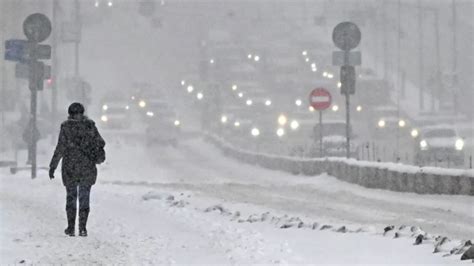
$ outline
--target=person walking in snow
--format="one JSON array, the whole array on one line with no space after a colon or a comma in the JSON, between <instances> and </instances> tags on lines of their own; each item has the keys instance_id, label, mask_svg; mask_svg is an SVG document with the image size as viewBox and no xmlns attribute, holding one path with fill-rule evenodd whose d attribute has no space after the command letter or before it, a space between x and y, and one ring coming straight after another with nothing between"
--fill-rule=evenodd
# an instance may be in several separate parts
<instances>
[{"instance_id":1,"label":"person walking in snow","mask_svg":"<svg viewBox=\"0 0 474 266\"><path fill-rule=\"evenodd\" d=\"M96 165L105 161L105 153L104 149L105 143L93 121L84 115L84 108L82 104L78 103L72 103L68 109L69 118L61 124L58 142L51 160L49 168L49 175L50 179L54 179L54 172L62 158L62 165L61 169L62 181L66 189L66 201L67 227L64 231L66 235L75 236L75 225L77 209L77 201L79 201L79 236L87 236L87 231L86 226L90 209L89 202L91 187L95 184L97 177L97 170Z\"/></svg>"}]
</instances>

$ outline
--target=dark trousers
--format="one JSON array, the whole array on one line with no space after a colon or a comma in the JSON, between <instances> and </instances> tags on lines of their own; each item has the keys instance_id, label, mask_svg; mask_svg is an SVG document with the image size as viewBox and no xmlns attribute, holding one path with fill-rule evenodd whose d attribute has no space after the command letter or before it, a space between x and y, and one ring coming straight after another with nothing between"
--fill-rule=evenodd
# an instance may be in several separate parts
<instances>
[{"instance_id":1,"label":"dark trousers","mask_svg":"<svg viewBox=\"0 0 474 266\"><path fill-rule=\"evenodd\" d=\"M89 203L91 186L75 185L67 186L66 189L67 194L66 199L66 210L68 222L68 227L74 228L75 224L77 209L77 201L79 201L79 229L85 229L86 227L88 216L90 210Z\"/></svg>"}]
</instances>

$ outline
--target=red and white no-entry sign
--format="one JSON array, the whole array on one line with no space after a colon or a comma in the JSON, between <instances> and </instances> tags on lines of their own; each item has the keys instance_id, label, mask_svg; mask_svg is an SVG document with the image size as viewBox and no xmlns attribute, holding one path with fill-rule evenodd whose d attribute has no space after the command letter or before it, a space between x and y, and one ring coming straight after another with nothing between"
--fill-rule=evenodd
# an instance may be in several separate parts
<instances>
[{"instance_id":1,"label":"red and white no-entry sign","mask_svg":"<svg viewBox=\"0 0 474 266\"><path fill-rule=\"evenodd\" d=\"M322 88L317 88L313 90L312 90L310 94L309 101L311 106L316 110L322 111L330 107L332 98L331 99L331 95L326 89Z\"/></svg>"}]
</instances>

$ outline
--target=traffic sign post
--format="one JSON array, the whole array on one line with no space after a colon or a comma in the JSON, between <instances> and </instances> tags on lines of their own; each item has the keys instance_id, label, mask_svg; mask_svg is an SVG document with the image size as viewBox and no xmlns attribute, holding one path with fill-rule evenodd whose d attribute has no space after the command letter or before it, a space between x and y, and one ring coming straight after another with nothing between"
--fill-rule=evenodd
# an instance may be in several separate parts
<instances>
[{"instance_id":1,"label":"traffic sign post","mask_svg":"<svg viewBox=\"0 0 474 266\"><path fill-rule=\"evenodd\" d=\"M43 84L44 80L50 77L51 68L38 60L47 59L51 59L51 46L39 44L48 38L52 30L51 22L46 15L39 13L35 13L27 17L23 23L23 31L27 40L10 39L5 42L5 60L14 61L18 62L15 69L15 77L28 79L31 96L30 106L31 118L27 132L30 139L28 142L28 152L31 165L31 173L32 179L36 177L37 164L36 160L37 140L38 133L37 124L37 91L43 89Z\"/></svg>"},{"instance_id":2,"label":"traffic sign post","mask_svg":"<svg viewBox=\"0 0 474 266\"><path fill-rule=\"evenodd\" d=\"M324 133L323 128L323 120L322 111L327 109L331 105L332 99L331 95L326 89L322 88L317 88L313 90L312 90L310 94L309 101L311 106L316 110L318 110L319 114L319 145L320 157L324 157L323 150L323 137Z\"/></svg>"},{"instance_id":3,"label":"traffic sign post","mask_svg":"<svg viewBox=\"0 0 474 266\"><path fill-rule=\"evenodd\" d=\"M349 52L360 44L361 37L361 33L357 25L351 22L342 22L335 27L332 34L332 38L335 46L342 50L333 52L333 65L341 66L340 72L341 94L344 94L346 98L346 157L350 158L350 95L355 93L355 81L356 79L354 65L361 65L361 56L360 52Z\"/></svg>"}]
</instances>

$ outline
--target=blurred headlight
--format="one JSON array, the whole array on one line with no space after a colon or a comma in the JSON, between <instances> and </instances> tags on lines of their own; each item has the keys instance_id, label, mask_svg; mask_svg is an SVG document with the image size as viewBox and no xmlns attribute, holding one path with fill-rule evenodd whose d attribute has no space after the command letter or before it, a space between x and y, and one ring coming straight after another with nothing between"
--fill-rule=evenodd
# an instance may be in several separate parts
<instances>
[{"instance_id":1,"label":"blurred headlight","mask_svg":"<svg viewBox=\"0 0 474 266\"><path fill-rule=\"evenodd\" d=\"M198 100L202 100L204 95L202 94L204 93L199 92L199 94L198 92L196 96Z\"/></svg>"},{"instance_id":2,"label":"blurred headlight","mask_svg":"<svg viewBox=\"0 0 474 266\"><path fill-rule=\"evenodd\" d=\"M154 113L150 111L149 110L146 114L147 116L152 117L154 116Z\"/></svg>"},{"instance_id":3,"label":"blurred headlight","mask_svg":"<svg viewBox=\"0 0 474 266\"><path fill-rule=\"evenodd\" d=\"M283 128L278 128L276 132L277 136L280 137L284 136L285 132Z\"/></svg>"},{"instance_id":4,"label":"blurred headlight","mask_svg":"<svg viewBox=\"0 0 474 266\"><path fill-rule=\"evenodd\" d=\"M102 115L101 117L101 121L106 122L108 121L108 117L106 115Z\"/></svg>"},{"instance_id":5,"label":"blurred headlight","mask_svg":"<svg viewBox=\"0 0 474 266\"><path fill-rule=\"evenodd\" d=\"M258 128L253 128L251 131L252 136L256 137L260 135L260 132Z\"/></svg>"},{"instance_id":6,"label":"blurred headlight","mask_svg":"<svg viewBox=\"0 0 474 266\"><path fill-rule=\"evenodd\" d=\"M281 114L278 118L278 123L280 126L284 126L287 122L287 120L286 116L282 114L282 116Z\"/></svg>"},{"instance_id":7,"label":"blurred headlight","mask_svg":"<svg viewBox=\"0 0 474 266\"><path fill-rule=\"evenodd\" d=\"M194 87L192 85L188 85L190 86L187 86L187 91L188 93L192 93L194 91Z\"/></svg>"},{"instance_id":8,"label":"blurred headlight","mask_svg":"<svg viewBox=\"0 0 474 266\"><path fill-rule=\"evenodd\" d=\"M146 102L143 100L142 99L139 103L139 106L142 108L146 107Z\"/></svg>"},{"instance_id":9,"label":"blurred headlight","mask_svg":"<svg viewBox=\"0 0 474 266\"><path fill-rule=\"evenodd\" d=\"M297 99L295 102L296 106L301 106L302 104L302 100L301 99Z\"/></svg>"},{"instance_id":10,"label":"blurred headlight","mask_svg":"<svg viewBox=\"0 0 474 266\"><path fill-rule=\"evenodd\" d=\"M360 105L359 104L356 108L357 113L358 112L361 112L362 110L362 106Z\"/></svg>"},{"instance_id":11,"label":"blurred headlight","mask_svg":"<svg viewBox=\"0 0 474 266\"><path fill-rule=\"evenodd\" d=\"M378 127L383 128L384 128L386 124L385 120L382 119L378 121Z\"/></svg>"},{"instance_id":12,"label":"blurred headlight","mask_svg":"<svg viewBox=\"0 0 474 266\"><path fill-rule=\"evenodd\" d=\"M420 142L420 146L421 150L427 150L428 148L428 144L426 140L421 140Z\"/></svg>"},{"instance_id":13,"label":"blurred headlight","mask_svg":"<svg viewBox=\"0 0 474 266\"><path fill-rule=\"evenodd\" d=\"M293 120L290 124L291 129L294 130L298 129L299 127L299 122L295 120Z\"/></svg>"},{"instance_id":14,"label":"blurred headlight","mask_svg":"<svg viewBox=\"0 0 474 266\"><path fill-rule=\"evenodd\" d=\"M240 125L240 122L236 121L235 123L234 121L234 126L237 127L241 126Z\"/></svg>"},{"instance_id":15,"label":"blurred headlight","mask_svg":"<svg viewBox=\"0 0 474 266\"><path fill-rule=\"evenodd\" d=\"M266 100L265 103L266 106L270 106L272 103L272 101L270 100Z\"/></svg>"},{"instance_id":16,"label":"blurred headlight","mask_svg":"<svg viewBox=\"0 0 474 266\"><path fill-rule=\"evenodd\" d=\"M179 120L175 120L174 123L175 126L180 126L180 121Z\"/></svg>"},{"instance_id":17,"label":"blurred headlight","mask_svg":"<svg viewBox=\"0 0 474 266\"><path fill-rule=\"evenodd\" d=\"M337 112L339 108L338 105L333 105L332 107L332 111Z\"/></svg>"},{"instance_id":18,"label":"blurred headlight","mask_svg":"<svg viewBox=\"0 0 474 266\"><path fill-rule=\"evenodd\" d=\"M464 145L464 141L461 139L457 139L455 143L455 146L456 150L461 151L463 149Z\"/></svg>"},{"instance_id":19,"label":"blurred headlight","mask_svg":"<svg viewBox=\"0 0 474 266\"><path fill-rule=\"evenodd\" d=\"M127 105L126 107L125 105L125 109L128 110L131 108Z\"/></svg>"},{"instance_id":20,"label":"blurred headlight","mask_svg":"<svg viewBox=\"0 0 474 266\"><path fill-rule=\"evenodd\" d=\"M233 84L235 85L232 85L232 89L233 91L237 90L238 86L237 88L237 85Z\"/></svg>"},{"instance_id":21,"label":"blurred headlight","mask_svg":"<svg viewBox=\"0 0 474 266\"><path fill-rule=\"evenodd\" d=\"M403 128L404 126L405 128L406 123L402 118L401 121L400 119L398 123L399 127Z\"/></svg>"},{"instance_id":22,"label":"blurred headlight","mask_svg":"<svg viewBox=\"0 0 474 266\"><path fill-rule=\"evenodd\" d=\"M102 108L103 111L105 111L109 108L108 107L107 105L103 105Z\"/></svg>"},{"instance_id":23,"label":"blurred headlight","mask_svg":"<svg viewBox=\"0 0 474 266\"><path fill-rule=\"evenodd\" d=\"M414 138L416 138L419 134L418 130L417 129L413 129L411 132L411 136Z\"/></svg>"},{"instance_id":24,"label":"blurred headlight","mask_svg":"<svg viewBox=\"0 0 474 266\"><path fill-rule=\"evenodd\" d=\"M253 103L251 99L248 99L246 102L246 104L249 106L253 104L251 103Z\"/></svg>"},{"instance_id":25,"label":"blurred headlight","mask_svg":"<svg viewBox=\"0 0 474 266\"><path fill-rule=\"evenodd\" d=\"M221 122L224 124L227 123L227 118L224 114L221 118Z\"/></svg>"}]
</instances>

